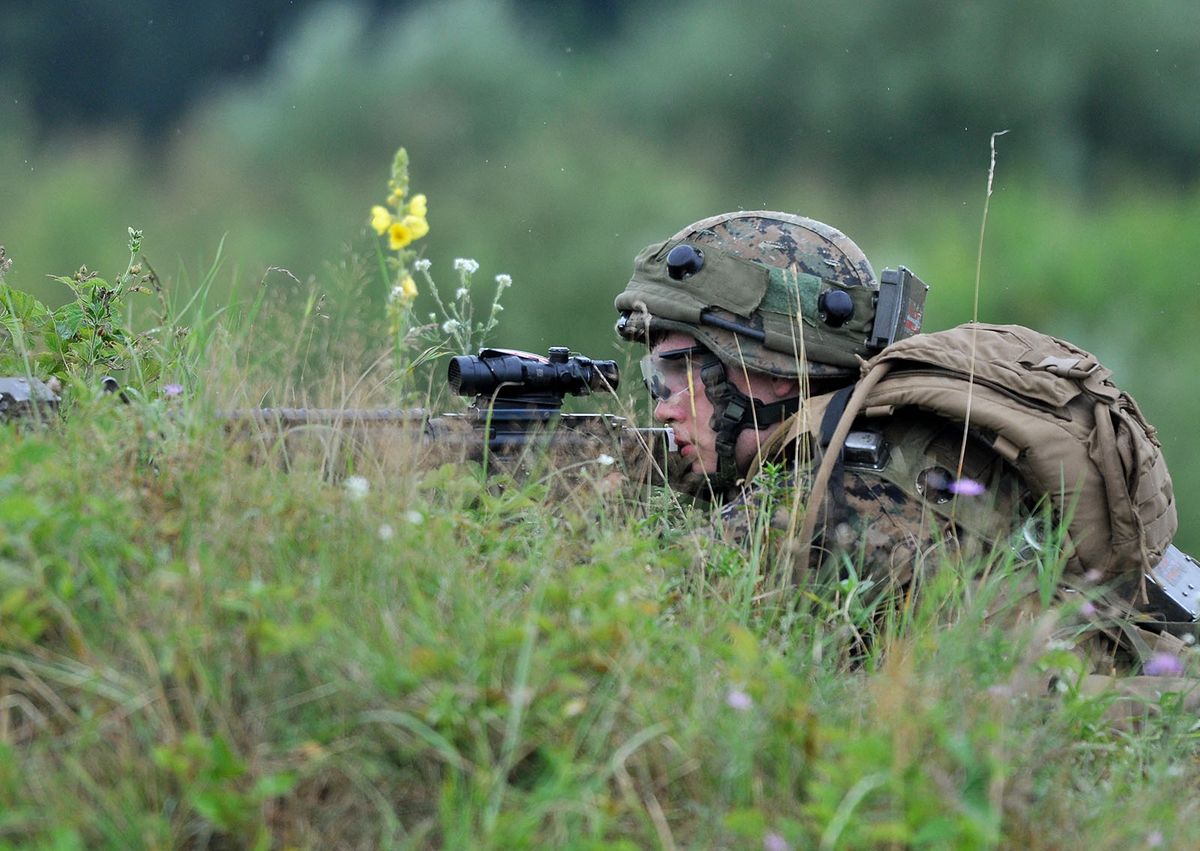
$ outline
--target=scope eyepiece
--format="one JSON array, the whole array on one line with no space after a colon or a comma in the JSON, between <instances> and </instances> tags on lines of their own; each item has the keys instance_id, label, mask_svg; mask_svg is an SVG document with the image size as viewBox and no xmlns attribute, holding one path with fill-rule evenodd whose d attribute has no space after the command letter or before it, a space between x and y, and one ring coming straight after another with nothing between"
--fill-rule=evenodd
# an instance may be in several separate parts
<instances>
[{"instance_id":1,"label":"scope eyepiece","mask_svg":"<svg viewBox=\"0 0 1200 851\"><path fill-rule=\"evenodd\" d=\"M565 395L582 395L616 389L619 384L619 368L614 360L595 360L579 355L570 355L567 348L553 347L548 357L520 351L489 348L481 350L478 355L459 355L451 358L448 367L447 380L451 390L459 396L496 396L510 400L551 398L560 404Z\"/></svg>"}]
</instances>

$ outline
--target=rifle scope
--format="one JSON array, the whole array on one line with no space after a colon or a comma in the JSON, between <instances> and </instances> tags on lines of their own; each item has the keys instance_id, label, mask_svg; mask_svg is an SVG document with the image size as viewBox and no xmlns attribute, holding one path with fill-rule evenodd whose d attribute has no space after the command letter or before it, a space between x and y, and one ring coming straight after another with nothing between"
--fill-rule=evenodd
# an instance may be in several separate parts
<instances>
[{"instance_id":1,"label":"rifle scope","mask_svg":"<svg viewBox=\"0 0 1200 851\"><path fill-rule=\"evenodd\" d=\"M619 383L619 371L615 360L595 360L579 355L571 355L567 347L551 347L547 357L519 351L489 348L481 350L479 355L460 355L450 359L447 379L452 392L464 396L490 396L497 393L501 398L519 398L547 394L560 399L566 394L582 396L595 391L615 390Z\"/></svg>"}]
</instances>

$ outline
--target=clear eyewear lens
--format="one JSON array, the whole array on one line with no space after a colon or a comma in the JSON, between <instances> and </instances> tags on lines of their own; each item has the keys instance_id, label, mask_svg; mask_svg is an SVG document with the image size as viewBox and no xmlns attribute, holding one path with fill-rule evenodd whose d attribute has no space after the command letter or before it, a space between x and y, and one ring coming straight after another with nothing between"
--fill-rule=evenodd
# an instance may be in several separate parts
<instances>
[{"instance_id":1,"label":"clear eyewear lens","mask_svg":"<svg viewBox=\"0 0 1200 851\"><path fill-rule=\"evenodd\" d=\"M693 364L692 355L705 351L702 347L692 347L660 354L649 354L641 359L640 364L644 382L653 399L659 402L668 402L678 394L693 388L697 382L692 374Z\"/></svg>"}]
</instances>

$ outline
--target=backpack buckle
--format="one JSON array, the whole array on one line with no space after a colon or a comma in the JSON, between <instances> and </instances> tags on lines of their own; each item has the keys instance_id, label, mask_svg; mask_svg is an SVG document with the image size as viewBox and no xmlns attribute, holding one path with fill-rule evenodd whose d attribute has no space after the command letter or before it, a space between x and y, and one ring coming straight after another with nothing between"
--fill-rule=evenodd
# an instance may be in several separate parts
<instances>
[{"instance_id":1,"label":"backpack buckle","mask_svg":"<svg viewBox=\"0 0 1200 851\"><path fill-rule=\"evenodd\" d=\"M1098 362L1077 357L1065 357L1047 356L1036 364L1028 365L1030 369L1047 371L1060 377L1081 380L1089 376L1100 366Z\"/></svg>"}]
</instances>

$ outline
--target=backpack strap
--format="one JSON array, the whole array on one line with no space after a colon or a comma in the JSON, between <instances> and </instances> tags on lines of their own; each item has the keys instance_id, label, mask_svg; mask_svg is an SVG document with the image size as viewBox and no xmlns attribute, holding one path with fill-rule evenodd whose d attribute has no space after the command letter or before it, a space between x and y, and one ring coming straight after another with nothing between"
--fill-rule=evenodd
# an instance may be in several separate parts
<instances>
[{"instance_id":1,"label":"backpack strap","mask_svg":"<svg viewBox=\"0 0 1200 851\"><path fill-rule=\"evenodd\" d=\"M809 510L824 510L823 525L826 528L842 523L847 519L849 512L845 490L844 459L843 447L829 448L836 428L844 414L849 400L854 389L854 385L849 385L833 394L820 422L818 442L824 461L824 454L828 453L833 457L830 476L827 487L829 505L827 510L822 502L812 502L810 497Z\"/></svg>"},{"instance_id":2,"label":"backpack strap","mask_svg":"<svg viewBox=\"0 0 1200 851\"><path fill-rule=\"evenodd\" d=\"M797 570L803 570L808 567L819 509L822 505L835 468L839 468L845 441L867 397L877 384L891 370L892 362L884 361L877 364L855 385L831 435L809 495L799 540ZM830 414L828 410L822 422L822 443L826 433L825 424L830 421Z\"/></svg>"}]
</instances>

